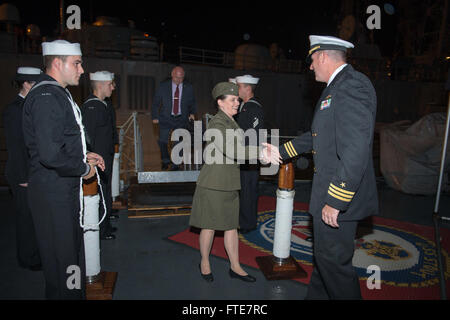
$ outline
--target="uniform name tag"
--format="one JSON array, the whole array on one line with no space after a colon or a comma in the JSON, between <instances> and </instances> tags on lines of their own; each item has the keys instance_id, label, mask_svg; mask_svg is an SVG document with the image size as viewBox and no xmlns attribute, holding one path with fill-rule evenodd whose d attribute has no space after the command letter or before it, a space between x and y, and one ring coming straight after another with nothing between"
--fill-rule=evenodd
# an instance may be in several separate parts
<instances>
[{"instance_id":1,"label":"uniform name tag","mask_svg":"<svg viewBox=\"0 0 450 320\"><path fill-rule=\"evenodd\" d=\"M328 99L322 101L320 106L320 110L323 110L329 108L331 105L331 96L329 99L327 96Z\"/></svg>"}]
</instances>

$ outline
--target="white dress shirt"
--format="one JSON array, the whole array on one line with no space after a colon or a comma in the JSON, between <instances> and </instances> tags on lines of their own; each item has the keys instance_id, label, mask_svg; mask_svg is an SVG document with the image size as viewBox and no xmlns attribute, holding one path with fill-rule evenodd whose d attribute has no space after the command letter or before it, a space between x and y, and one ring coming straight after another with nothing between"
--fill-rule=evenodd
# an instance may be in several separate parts
<instances>
[{"instance_id":1,"label":"white dress shirt","mask_svg":"<svg viewBox=\"0 0 450 320\"><path fill-rule=\"evenodd\" d=\"M178 107L179 105L179 111L178 115L181 115L182 112L181 107L181 101L182 95L183 83L181 83L178 85L179 89L179 102ZM173 82L172 83L172 115L174 115L173 112L173 105L174 97L177 85Z\"/></svg>"},{"instance_id":2,"label":"white dress shirt","mask_svg":"<svg viewBox=\"0 0 450 320\"><path fill-rule=\"evenodd\" d=\"M337 68L334 72L329 79L327 83L327 88L329 85L334 79L339 72L342 71L343 67L344 69L346 65L347 67L347 64L343 64L343 65Z\"/></svg>"}]
</instances>

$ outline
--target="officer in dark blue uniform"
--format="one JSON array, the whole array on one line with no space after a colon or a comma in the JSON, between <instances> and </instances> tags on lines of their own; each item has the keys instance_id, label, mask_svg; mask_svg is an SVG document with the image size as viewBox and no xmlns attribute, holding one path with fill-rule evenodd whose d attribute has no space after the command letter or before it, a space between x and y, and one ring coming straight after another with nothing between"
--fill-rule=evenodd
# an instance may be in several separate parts
<instances>
[{"instance_id":1,"label":"officer in dark blue uniform","mask_svg":"<svg viewBox=\"0 0 450 320\"><path fill-rule=\"evenodd\" d=\"M112 226L110 220L112 209L112 201L111 188L112 170L114 155L114 143L115 119L113 114L112 105L107 103L105 99L111 97L114 87L114 74L107 71L99 71L94 73L90 73L91 84L93 93L89 95L81 108L83 123L88 137L88 149L102 156L105 162L105 171L100 173L103 194L107 211L105 220L100 224L100 236L102 240L111 240L116 238L113 232L117 230ZM103 206L99 207L103 210Z\"/></svg>"},{"instance_id":2,"label":"officer in dark blue uniform","mask_svg":"<svg viewBox=\"0 0 450 320\"><path fill-rule=\"evenodd\" d=\"M23 102L29 91L41 74L41 69L30 67L20 67L17 71L15 81L20 91L13 102L5 108L3 116L4 128L8 158L6 163L5 174L13 195L14 204L16 213L16 227L17 255L18 261L20 266L34 270L39 270L41 266L40 256L35 233L34 225L28 203L27 190L28 185L29 159L28 152L25 145L22 127Z\"/></svg>"},{"instance_id":3,"label":"officer in dark blue uniform","mask_svg":"<svg viewBox=\"0 0 450 320\"><path fill-rule=\"evenodd\" d=\"M76 43L70 43L64 40L42 43L42 48L46 73L40 76L28 94L24 103L23 124L24 139L30 156L30 168L28 184L28 199L35 227L45 280L45 294L47 299L85 299L85 267L83 237L83 212L81 206L83 202L82 179L90 179L95 175L97 166L104 170L104 160L96 154L87 152L84 129L81 118L81 112L66 87L78 85L80 76L83 72L80 46Z\"/></svg>"},{"instance_id":4,"label":"officer in dark blue uniform","mask_svg":"<svg viewBox=\"0 0 450 320\"><path fill-rule=\"evenodd\" d=\"M352 265L354 250L354 242L358 221L378 212L378 200L372 156L373 137L377 104L376 93L370 80L363 74L353 69L351 65L346 64L346 48L353 48L353 44L338 38L326 36L310 36L311 45L308 57L311 61L310 69L314 71L316 81L327 83L317 104L310 132L305 133L281 146L279 150L283 159L295 157L305 152L312 152L315 166L311 198L308 210L313 217L314 241L314 268L306 299L361 299L358 277Z\"/></svg>"},{"instance_id":5,"label":"officer in dark blue uniform","mask_svg":"<svg viewBox=\"0 0 450 320\"><path fill-rule=\"evenodd\" d=\"M249 75L235 77L236 82L239 87L239 96L242 100L238 113L235 117L239 127L245 131L252 129L256 138L253 142L246 138L245 144L259 146L259 129L264 129L264 112L262 106L255 97L255 89L260 79ZM255 159L254 163L247 162L240 165L241 188L240 193L240 201L239 218L240 232L244 234L257 228L257 223L258 184L260 167Z\"/></svg>"}]
</instances>

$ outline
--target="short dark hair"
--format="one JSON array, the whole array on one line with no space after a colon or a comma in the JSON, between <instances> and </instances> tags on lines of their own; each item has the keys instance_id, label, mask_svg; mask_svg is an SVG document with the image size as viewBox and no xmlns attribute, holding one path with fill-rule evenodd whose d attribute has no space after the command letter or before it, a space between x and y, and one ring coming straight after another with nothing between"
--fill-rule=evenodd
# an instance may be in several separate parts
<instances>
[{"instance_id":1,"label":"short dark hair","mask_svg":"<svg viewBox=\"0 0 450 320\"><path fill-rule=\"evenodd\" d=\"M20 91L21 90L24 88L24 83L27 82L32 85L37 82L35 80L31 81L33 80L14 80L13 82L13 86Z\"/></svg>"},{"instance_id":2,"label":"short dark hair","mask_svg":"<svg viewBox=\"0 0 450 320\"><path fill-rule=\"evenodd\" d=\"M218 108L219 108L218 100L225 100L227 96L228 95L222 95L218 96L215 100L215 107Z\"/></svg>"},{"instance_id":3,"label":"short dark hair","mask_svg":"<svg viewBox=\"0 0 450 320\"><path fill-rule=\"evenodd\" d=\"M65 60L66 62L67 56L63 55L48 55L43 57L44 69L47 70L51 68L52 63L55 58L57 58L61 59L64 64Z\"/></svg>"},{"instance_id":4,"label":"short dark hair","mask_svg":"<svg viewBox=\"0 0 450 320\"><path fill-rule=\"evenodd\" d=\"M98 81L92 80L90 80L91 91L93 92L95 91L97 87Z\"/></svg>"},{"instance_id":5,"label":"short dark hair","mask_svg":"<svg viewBox=\"0 0 450 320\"><path fill-rule=\"evenodd\" d=\"M252 93L255 93L256 87L257 87L256 84L246 84L249 85L251 87L252 91Z\"/></svg>"},{"instance_id":6,"label":"short dark hair","mask_svg":"<svg viewBox=\"0 0 450 320\"><path fill-rule=\"evenodd\" d=\"M21 90L22 90L23 86L25 82L24 80L14 80L13 82L13 86L18 89Z\"/></svg>"}]
</instances>

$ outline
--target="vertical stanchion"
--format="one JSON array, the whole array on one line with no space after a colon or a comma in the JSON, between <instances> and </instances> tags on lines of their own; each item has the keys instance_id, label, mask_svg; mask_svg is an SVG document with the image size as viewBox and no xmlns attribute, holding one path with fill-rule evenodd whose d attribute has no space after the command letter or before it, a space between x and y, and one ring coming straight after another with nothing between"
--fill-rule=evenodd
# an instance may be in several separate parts
<instances>
[{"instance_id":1,"label":"vertical stanchion","mask_svg":"<svg viewBox=\"0 0 450 320\"><path fill-rule=\"evenodd\" d=\"M134 157L135 167L135 171L136 173L139 171L138 166L138 157L139 159L138 152L138 147L137 138L138 134L137 129L137 112L133 112L133 118L134 140L134 153L135 159Z\"/></svg>"},{"instance_id":2,"label":"vertical stanchion","mask_svg":"<svg viewBox=\"0 0 450 320\"><path fill-rule=\"evenodd\" d=\"M267 256L257 257L256 261L267 280L302 278L308 276L304 270L290 254L293 208L295 191L294 188L294 165L290 162L280 165L277 195L277 201L275 219L275 227L273 251L273 255Z\"/></svg>"},{"instance_id":3,"label":"vertical stanchion","mask_svg":"<svg viewBox=\"0 0 450 320\"><path fill-rule=\"evenodd\" d=\"M83 181L84 207L84 225L86 225L84 232L85 261L86 265L86 296L87 300L111 300L113 293L115 284L117 277L117 272L109 272L101 271L100 260L100 244L99 225L95 225L99 223L99 201L100 197L98 193L98 184L96 179L94 177L93 181Z\"/></svg>"},{"instance_id":4,"label":"vertical stanchion","mask_svg":"<svg viewBox=\"0 0 450 320\"><path fill-rule=\"evenodd\" d=\"M443 175L444 173L448 141L449 130L450 122L450 96L449 94L446 126L444 141L442 151L439 177L437 190L434 210L433 215L433 220L435 231L435 240L437 255L438 264L439 270L440 290L441 300L447 300L445 275L444 268L444 264L442 260L442 257L440 241L440 227L439 225L441 218L438 213L439 211L439 203L441 192ZM450 80L450 74L449 77Z\"/></svg>"},{"instance_id":5,"label":"vertical stanchion","mask_svg":"<svg viewBox=\"0 0 450 320\"><path fill-rule=\"evenodd\" d=\"M120 159L119 146L115 144L115 151L113 163L112 177L111 181L112 179L111 193L113 201L114 202L119 195L120 193Z\"/></svg>"},{"instance_id":6,"label":"vertical stanchion","mask_svg":"<svg viewBox=\"0 0 450 320\"><path fill-rule=\"evenodd\" d=\"M93 283L99 280L100 272L100 254L99 225L97 225L99 221L99 202L100 198L98 192L98 185L96 179L90 183L83 183L84 205L84 225L87 225L84 229L85 264L86 264L86 279L88 284Z\"/></svg>"}]
</instances>

